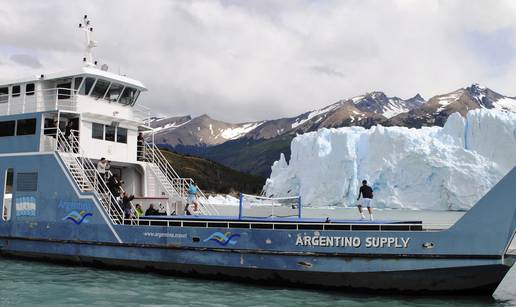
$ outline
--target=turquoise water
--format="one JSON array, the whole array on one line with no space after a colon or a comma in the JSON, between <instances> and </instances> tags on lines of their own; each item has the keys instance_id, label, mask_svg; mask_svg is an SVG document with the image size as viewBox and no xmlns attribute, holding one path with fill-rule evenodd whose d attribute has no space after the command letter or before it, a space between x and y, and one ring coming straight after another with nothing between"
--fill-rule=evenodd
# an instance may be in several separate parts
<instances>
[{"instance_id":1,"label":"turquoise water","mask_svg":"<svg viewBox=\"0 0 516 307\"><path fill-rule=\"evenodd\" d=\"M391 295L357 294L277 288L218 281L210 281L122 271L114 271L83 267L65 266L43 263L0 258L0 306L24 306L43 305L47 306L64 305L88 306L95 305L101 306L164 305L197 306L327 306L449 306L516 306L516 271L511 271L496 292L494 299L469 297L422 297Z\"/></svg>"}]
</instances>

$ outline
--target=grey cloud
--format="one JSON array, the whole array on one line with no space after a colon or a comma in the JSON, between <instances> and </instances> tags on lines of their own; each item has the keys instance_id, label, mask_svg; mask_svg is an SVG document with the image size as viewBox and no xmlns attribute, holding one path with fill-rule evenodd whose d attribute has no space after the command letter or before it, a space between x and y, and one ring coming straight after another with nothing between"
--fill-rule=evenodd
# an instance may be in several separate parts
<instances>
[{"instance_id":1,"label":"grey cloud","mask_svg":"<svg viewBox=\"0 0 516 307\"><path fill-rule=\"evenodd\" d=\"M34 56L26 54L15 54L10 56L10 59L14 62L20 65L25 66L36 69L42 67L42 65L38 58Z\"/></svg>"},{"instance_id":2,"label":"grey cloud","mask_svg":"<svg viewBox=\"0 0 516 307\"><path fill-rule=\"evenodd\" d=\"M310 67L310 69L315 72L327 75L332 77L336 77L343 78L345 75L341 72L331 67L325 66L314 66Z\"/></svg>"},{"instance_id":3,"label":"grey cloud","mask_svg":"<svg viewBox=\"0 0 516 307\"><path fill-rule=\"evenodd\" d=\"M94 39L99 41L99 47L94 50L95 59L110 66L111 70L141 80L150 90L141 95L141 102L162 113L199 115L205 113L216 118L233 122L292 116L350 97L374 90L382 90L393 96L410 97L415 91L429 97L478 81L507 95L516 95L512 85L516 83L516 61L497 45L503 39L503 47L516 46L516 36L511 29L516 29L516 6L513 1L408 1L404 0L376 1L283 1L279 0L251 1L226 0L200 1L173 1L161 0L147 1L125 0L76 2L71 6L67 0L40 1L3 0L1 9L4 13L0 19L0 42L23 51L15 52L0 51L0 56L5 56L1 77L18 78L23 73L41 73L64 70L81 65L84 36L76 27L84 13L88 13L95 27ZM29 67L8 59L9 54L33 54L22 50L36 50L38 57ZM480 47L475 36L466 33L496 33L495 39L483 39L485 45ZM491 66L504 67L493 70Z\"/></svg>"}]
</instances>

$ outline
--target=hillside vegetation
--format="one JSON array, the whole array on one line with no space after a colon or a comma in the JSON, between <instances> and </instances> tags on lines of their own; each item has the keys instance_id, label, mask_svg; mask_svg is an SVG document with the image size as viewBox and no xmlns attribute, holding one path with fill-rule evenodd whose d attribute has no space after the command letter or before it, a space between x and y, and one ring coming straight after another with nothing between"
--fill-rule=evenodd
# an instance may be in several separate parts
<instances>
[{"instance_id":1,"label":"hillside vegetation","mask_svg":"<svg viewBox=\"0 0 516 307\"><path fill-rule=\"evenodd\" d=\"M225 194L242 192L252 194L260 193L265 182L265 178L260 176L252 175L240 172L215 162L201 158L187 155L183 155L165 150L161 150L165 157L181 177L189 178L193 178L198 186L205 192L212 193L221 193Z\"/></svg>"},{"instance_id":2,"label":"hillside vegetation","mask_svg":"<svg viewBox=\"0 0 516 307\"><path fill-rule=\"evenodd\" d=\"M267 177L270 175L272 163L279 159L281 153L285 154L287 161L290 157L290 144L295 135L283 135L278 137L262 140L243 139L226 142L219 145L206 148L205 152L201 156L208 159L213 160L243 172L260 176Z\"/></svg>"}]
</instances>

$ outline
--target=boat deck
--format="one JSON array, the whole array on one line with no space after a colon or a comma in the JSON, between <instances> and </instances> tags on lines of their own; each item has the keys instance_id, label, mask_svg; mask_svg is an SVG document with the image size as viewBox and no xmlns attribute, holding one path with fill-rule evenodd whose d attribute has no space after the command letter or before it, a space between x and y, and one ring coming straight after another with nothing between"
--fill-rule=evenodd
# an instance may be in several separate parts
<instances>
[{"instance_id":1,"label":"boat deck","mask_svg":"<svg viewBox=\"0 0 516 307\"><path fill-rule=\"evenodd\" d=\"M422 221L382 220L375 220L373 221L367 220L335 219L319 218L304 218L290 217L286 218L270 217L259 218L255 217L245 217L240 219L235 216L207 216L185 215L179 215L169 216L158 215L154 216L142 216L137 221L137 225L156 226L204 227L209 228L238 228L261 229L285 229L308 230L363 230L380 231L384 230L395 231L419 231L423 230L423 226Z\"/></svg>"},{"instance_id":2,"label":"boat deck","mask_svg":"<svg viewBox=\"0 0 516 307\"><path fill-rule=\"evenodd\" d=\"M421 221L384 220L374 220L372 221L368 219L338 219L316 218L279 217L244 217L239 219L237 216L219 216L197 215L173 215L171 216L157 215L151 216L140 216L141 220L149 219L156 220L181 220L214 221L230 221L253 222L262 222L285 223L322 223L345 224L421 224Z\"/></svg>"}]
</instances>

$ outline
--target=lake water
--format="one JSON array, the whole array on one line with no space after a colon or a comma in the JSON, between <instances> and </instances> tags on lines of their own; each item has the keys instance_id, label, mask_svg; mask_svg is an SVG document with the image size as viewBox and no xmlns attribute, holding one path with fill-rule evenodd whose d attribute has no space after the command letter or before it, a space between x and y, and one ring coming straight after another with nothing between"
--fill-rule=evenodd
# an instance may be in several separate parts
<instances>
[{"instance_id":1,"label":"lake water","mask_svg":"<svg viewBox=\"0 0 516 307\"><path fill-rule=\"evenodd\" d=\"M134 272L104 270L85 267L63 266L52 264L0 258L0 306L25 306L42 305L46 306L67 305L128 306L137 305L228 306L392 306L441 306L516 306L516 271L510 271L506 278L497 290L494 298L444 296L420 297L413 296L361 294L302 290L241 284L229 282L182 278Z\"/></svg>"}]
</instances>

